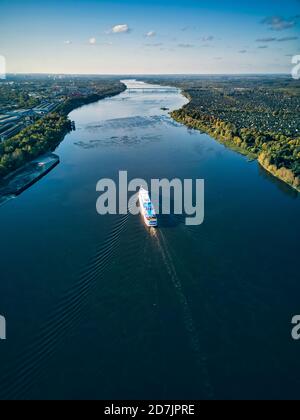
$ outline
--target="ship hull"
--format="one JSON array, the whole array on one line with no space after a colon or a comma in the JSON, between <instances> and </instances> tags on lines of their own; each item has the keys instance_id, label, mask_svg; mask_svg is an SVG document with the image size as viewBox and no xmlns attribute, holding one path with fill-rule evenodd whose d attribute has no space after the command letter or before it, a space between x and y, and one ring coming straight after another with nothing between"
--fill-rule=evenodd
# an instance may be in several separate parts
<instances>
[{"instance_id":1,"label":"ship hull","mask_svg":"<svg viewBox=\"0 0 300 420\"><path fill-rule=\"evenodd\" d=\"M150 199L148 191L147 191L142 188L141 189L139 193L139 201L141 209L141 213L145 224L148 227L157 227L158 225L157 217L153 206Z\"/></svg>"}]
</instances>

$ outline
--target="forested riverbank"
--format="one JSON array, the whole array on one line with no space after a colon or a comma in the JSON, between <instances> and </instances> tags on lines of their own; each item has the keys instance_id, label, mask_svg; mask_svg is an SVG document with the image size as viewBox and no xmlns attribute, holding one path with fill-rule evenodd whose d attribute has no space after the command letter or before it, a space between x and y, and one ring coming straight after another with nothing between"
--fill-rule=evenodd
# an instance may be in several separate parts
<instances>
[{"instance_id":1,"label":"forested riverbank","mask_svg":"<svg viewBox=\"0 0 300 420\"><path fill-rule=\"evenodd\" d=\"M205 114L198 113L197 111L191 112L186 108L171 113L172 117L178 122L182 123L190 127L204 132L208 134L212 137L239 152L257 158L259 163L269 172L275 176L288 184L300 192L300 138L296 139L288 138L282 135L267 133L262 133L254 129L242 129L238 130L234 125Z\"/></svg>"},{"instance_id":2,"label":"forested riverbank","mask_svg":"<svg viewBox=\"0 0 300 420\"><path fill-rule=\"evenodd\" d=\"M0 144L0 178L2 178L39 156L49 151L53 151L63 139L68 132L71 131L71 122L67 116L61 115L58 113L52 113L23 130L17 135L1 143Z\"/></svg>"},{"instance_id":3,"label":"forested riverbank","mask_svg":"<svg viewBox=\"0 0 300 420\"><path fill-rule=\"evenodd\" d=\"M101 90L99 92L91 94L86 96L80 97L70 98L61 106L59 111L64 115L67 115L74 110L82 106L97 102L98 101L107 98L115 96L125 91L127 87L123 83L119 83L118 86Z\"/></svg>"},{"instance_id":4,"label":"forested riverbank","mask_svg":"<svg viewBox=\"0 0 300 420\"><path fill-rule=\"evenodd\" d=\"M79 96L68 98L62 104L56 111L41 118L31 125L27 127L15 136L0 143L0 179L41 155L49 151L54 151L55 149L64 138L67 133L72 130L72 125L68 115L71 111L82 106L110 97L117 95L126 90L126 86L118 82L103 84L94 93L83 96Z\"/></svg>"},{"instance_id":5,"label":"forested riverbank","mask_svg":"<svg viewBox=\"0 0 300 420\"><path fill-rule=\"evenodd\" d=\"M181 109L170 113L175 120L188 126L206 133L227 146L241 153L257 159L266 170L298 191L300 190L300 82L284 76L222 77L199 77L183 78L175 77L168 79L149 79L153 83L172 85L181 89L184 96L189 99L189 103Z\"/></svg>"}]
</instances>

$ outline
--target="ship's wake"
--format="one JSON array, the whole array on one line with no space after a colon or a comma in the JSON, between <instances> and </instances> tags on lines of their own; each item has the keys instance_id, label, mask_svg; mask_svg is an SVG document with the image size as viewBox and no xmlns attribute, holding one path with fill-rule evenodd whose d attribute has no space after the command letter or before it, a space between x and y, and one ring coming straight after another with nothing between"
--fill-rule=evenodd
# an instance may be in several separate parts
<instances>
[{"instance_id":1,"label":"ship's wake","mask_svg":"<svg viewBox=\"0 0 300 420\"><path fill-rule=\"evenodd\" d=\"M43 375L49 361L56 353L59 346L62 346L66 339L82 322L89 312L91 301L101 278L109 267L112 260L117 251L119 242L128 220L129 216L128 214L118 218L105 241L100 244L89 264L83 269L77 281L72 288L64 294L32 342L22 353L13 366L7 366L1 377L0 392L1 398L10 399L20 399L26 394ZM18 378L12 384L10 380L10 377Z\"/></svg>"},{"instance_id":2,"label":"ship's wake","mask_svg":"<svg viewBox=\"0 0 300 420\"><path fill-rule=\"evenodd\" d=\"M176 270L167 240L163 232L159 230L151 228L150 230L150 234L158 249L165 267L173 284L181 309L184 325L186 329L190 347L194 353L195 361L201 375L201 384L203 388L203 393L206 398L213 398L213 390L209 376L208 370L206 364L206 359L203 353L203 348L199 336L187 298L183 290L182 284Z\"/></svg>"}]
</instances>

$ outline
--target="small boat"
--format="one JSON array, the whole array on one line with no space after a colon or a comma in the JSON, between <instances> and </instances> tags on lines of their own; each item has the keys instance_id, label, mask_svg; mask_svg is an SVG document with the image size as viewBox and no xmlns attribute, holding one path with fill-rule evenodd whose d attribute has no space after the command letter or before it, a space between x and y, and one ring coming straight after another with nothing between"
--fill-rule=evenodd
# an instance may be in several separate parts
<instances>
[{"instance_id":1,"label":"small boat","mask_svg":"<svg viewBox=\"0 0 300 420\"><path fill-rule=\"evenodd\" d=\"M149 192L143 188L141 187L140 191L139 192L139 199L141 210L142 215L144 219L145 223L148 227L157 227L158 224L157 217L155 210L149 196Z\"/></svg>"}]
</instances>

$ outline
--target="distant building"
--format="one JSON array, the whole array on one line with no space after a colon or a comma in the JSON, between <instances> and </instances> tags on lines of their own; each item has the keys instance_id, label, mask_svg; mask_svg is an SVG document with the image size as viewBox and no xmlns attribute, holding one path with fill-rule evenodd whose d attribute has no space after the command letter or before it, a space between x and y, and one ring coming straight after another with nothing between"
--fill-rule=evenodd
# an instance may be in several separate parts
<instances>
[{"instance_id":1,"label":"distant building","mask_svg":"<svg viewBox=\"0 0 300 420\"><path fill-rule=\"evenodd\" d=\"M59 104L55 103L44 102L37 107L33 108L33 112L40 115L45 115L49 113L54 111L58 105Z\"/></svg>"},{"instance_id":2,"label":"distant building","mask_svg":"<svg viewBox=\"0 0 300 420\"><path fill-rule=\"evenodd\" d=\"M21 120L21 117L17 116L7 115L3 118L1 118L0 123L0 129L2 125L3 126L8 125L6 124L16 123Z\"/></svg>"},{"instance_id":3,"label":"distant building","mask_svg":"<svg viewBox=\"0 0 300 420\"><path fill-rule=\"evenodd\" d=\"M0 134L0 140L1 142L6 140L18 134L21 130L25 128L24 124L21 123L21 124L16 125L12 127L1 133Z\"/></svg>"},{"instance_id":4,"label":"distant building","mask_svg":"<svg viewBox=\"0 0 300 420\"><path fill-rule=\"evenodd\" d=\"M38 119L39 119L53 111L59 106L60 102L44 102L37 107L30 109L17 109L13 111L4 112L0 116L0 141L4 141L14 136L27 126L31 125Z\"/></svg>"}]
</instances>

